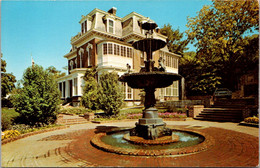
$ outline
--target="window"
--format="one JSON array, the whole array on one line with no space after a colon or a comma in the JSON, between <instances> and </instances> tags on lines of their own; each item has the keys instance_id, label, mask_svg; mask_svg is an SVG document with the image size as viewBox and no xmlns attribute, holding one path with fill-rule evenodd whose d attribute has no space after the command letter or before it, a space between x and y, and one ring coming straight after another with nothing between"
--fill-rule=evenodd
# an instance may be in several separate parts
<instances>
[{"instance_id":1,"label":"window","mask_svg":"<svg viewBox=\"0 0 260 168\"><path fill-rule=\"evenodd\" d=\"M62 97L62 82L60 82L59 85L60 97Z\"/></svg>"},{"instance_id":2,"label":"window","mask_svg":"<svg viewBox=\"0 0 260 168\"><path fill-rule=\"evenodd\" d=\"M70 68L72 71L73 67L73 60L70 60Z\"/></svg>"},{"instance_id":3,"label":"window","mask_svg":"<svg viewBox=\"0 0 260 168\"><path fill-rule=\"evenodd\" d=\"M74 78L74 90L73 88L74 92L74 96L78 95L78 83L77 78Z\"/></svg>"},{"instance_id":4,"label":"window","mask_svg":"<svg viewBox=\"0 0 260 168\"><path fill-rule=\"evenodd\" d=\"M166 88L162 88L160 91L160 95L161 97L166 96L175 96L173 97L179 96L178 91L178 81L174 81L173 84Z\"/></svg>"},{"instance_id":5,"label":"window","mask_svg":"<svg viewBox=\"0 0 260 168\"><path fill-rule=\"evenodd\" d=\"M127 48L127 57L131 58L129 57L131 57L130 51L130 48Z\"/></svg>"},{"instance_id":6,"label":"window","mask_svg":"<svg viewBox=\"0 0 260 168\"><path fill-rule=\"evenodd\" d=\"M110 43L104 43L103 46L103 55L111 54L112 55L120 56L129 58L133 58L133 49L130 47L123 46L118 44Z\"/></svg>"},{"instance_id":7,"label":"window","mask_svg":"<svg viewBox=\"0 0 260 168\"><path fill-rule=\"evenodd\" d=\"M81 30L82 34L87 32L87 20L81 23Z\"/></svg>"},{"instance_id":8,"label":"window","mask_svg":"<svg viewBox=\"0 0 260 168\"><path fill-rule=\"evenodd\" d=\"M173 96L178 96L179 95L178 92L178 81L174 81L172 86L174 86L172 88L173 92Z\"/></svg>"},{"instance_id":9,"label":"window","mask_svg":"<svg viewBox=\"0 0 260 168\"><path fill-rule=\"evenodd\" d=\"M91 66L92 66L92 60L91 62L92 58L92 48L89 48L88 53L88 65Z\"/></svg>"},{"instance_id":10,"label":"window","mask_svg":"<svg viewBox=\"0 0 260 168\"><path fill-rule=\"evenodd\" d=\"M123 94L124 100L132 100L133 98L133 89L126 84L128 83L121 83L123 87L121 88L123 88L122 92Z\"/></svg>"},{"instance_id":11,"label":"window","mask_svg":"<svg viewBox=\"0 0 260 168\"><path fill-rule=\"evenodd\" d=\"M84 49L82 48L81 47L78 53L79 57L79 65L80 63L79 67L82 68L82 64L83 58ZM76 62L76 64L77 64L77 63Z\"/></svg>"},{"instance_id":12,"label":"window","mask_svg":"<svg viewBox=\"0 0 260 168\"><path fill-rule=\"evenodd\" d=\"M133 56L133 50L134 49L130 48L130 58L134 57Z\"/></svg>"},{"instance_id":13,"label":"window","mask_svg":"<svg viewBox=\"0 0 260 168\"><path fill-rule=\"evenodd\" d=\"M121 56L124 56L124 53L123 55L124 51L123 46L121 46Z\"/></svg>"},{"instance_id":14,"label":"window","mask_svg":"<svg viewBox=\"0 0 260 168\"><path fill-rule=\"evenodd\" d=\"M87 19L85 22L85 32L87 32Z\"/></svg>"},{"instance_id":15,"label":"window","mask_svg":"<svg viewBox=\"0 0 260 168\"><path fill-rule=\"evenodd\" d=\"M88 66L92 66L92 53L93 45L89 43L86 49L88 54ZM103 45L103 47L104 47L104 46Z\"/></svg>"},{"instance_id":16,"label":"window","mask_svg":"<svg viewBox=\"0 0 260 168\"><path fill-rule=\"evenodd\" d=\"M120 46L118 44L116 47L116 53L118 54L115 54L119 56L120 54Z\"/></svg>"},{"instance_id":17,"label":"window","mask_svg":"<svg viewBox=\"0 0 260 168\"><path fill-rule=\"evenodd\" d=\"M82 68L82 54L80 54L80 68Z\"/></svg>"},{"instance_id":18,"label":"window","mask_svg":"<svg viewBox=\"0 0 260 168\"><path fill-rule=\"evenodd\" d=\"M113 47L114 49L114 54L117 55L117 48L116 50L117 45L115 43Z\"/></svg>"},{"instance_id":19,"label":"window","mask_svg":"<svg viewBox=\"0 0 260 168\"><path fill-rule=\"evenodd\" d=\"M114 33L114 21L112 20L108 20L108 32L113 33Z\"/></svg>"},{"instance_id":20,"label":"window","mask_svg":"<svg viewBox=\"0 0 260 168\"><path fill-rule=\"evenodd\" d=\"M107 43L104 43L103 46L103 55L106 55L107 53Z\"/></svg>"},{"instance_id":21,"label":"window","mask_svg":"<svg viewBox=\"0 0 260 168\"><path fill-rule=\"evenodd\" d=\"M62 97L64 98L65 97L65 93L66 83L64 82L62 82Z\"/></svg>"},{"instance_id":22,"label":"window","mask_svg":"<svg viewBox=\"0 0 260 168\"><path fill-rule=\"evenodd\" d=\"M108 54L113 54L113 52L112 45L113 47L112 43L108 43Z\"/></svg>"},{"instance_id":23,"label":"window","mask_svg":"<svg viewBox=\"0 0 260 168\"><path fill-rule=\"evenodd\" d=\"M81 26L81 31L83 35L84 32L84 23L82 23Z\"/></svg>"},{"instance_id":24,"label":"window","mask_svg":"<svg viewBox=\"0 0 260 168\"><path fill-rule=\"evenodd\" d=\"M126 47L123 47L123 56L126 57Z\"/></svg>"}]
</instances>

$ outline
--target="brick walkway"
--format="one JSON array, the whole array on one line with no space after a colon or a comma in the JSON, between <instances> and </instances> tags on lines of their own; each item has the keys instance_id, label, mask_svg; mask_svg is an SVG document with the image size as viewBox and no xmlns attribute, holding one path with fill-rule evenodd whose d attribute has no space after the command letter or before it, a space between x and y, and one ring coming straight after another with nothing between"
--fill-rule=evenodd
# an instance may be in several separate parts
<instances>
[{"instance_id":1,"label":"brick walkway","mask_svg":"<svg viewBox=\"0 0 260 168\"><path fill-rule=\"evenodd\" d=\"M209 122L187 122L171 122L176 124L167 123L170 128L177 127L182 128L197 129L201 132L211 135L215 140L215 145L206 151L188 155L182 155L171 157L154 157L132 156L121 155L105 152L97 149L89 143L91 138L95 133L95 126L103 127L97 124L72 125L71 128L37 135L18 140L2 146L2 166L21 167L54 167L105 166L138 167L205 167L231 167L235 166L250 167L254 167L258 165L259 154L258 151L259 147L258 140L258 128L248 128L251 135L241 132L242 129L245 133L248 127L241 127L240 132L231 130L213 127L209 126L211 125L224 127L225 123L221 124ZM108 126L133 126L134 122L122 123L107 123ZM240 127L235 125L235 123L226 123L230 126L229 128L239 129ZM196 123L200 123L203 127L190 127ZM104 129L107 128L103 124Z\"/></svg>"}]
</instances>

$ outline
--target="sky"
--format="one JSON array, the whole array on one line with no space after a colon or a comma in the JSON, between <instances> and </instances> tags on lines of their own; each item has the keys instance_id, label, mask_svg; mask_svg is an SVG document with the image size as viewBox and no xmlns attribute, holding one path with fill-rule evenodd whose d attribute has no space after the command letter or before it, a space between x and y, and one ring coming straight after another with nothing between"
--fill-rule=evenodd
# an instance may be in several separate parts
<instances>
[{"instance_id":1,"label":"sky","mask_svg":"<svg viewBox=\"0 0 260 168\"><path fill-rule=\"evenodd\" d=\"M187 29L187 17L195 17L203 6L212 4L211 0L141 0L137 1L123 0L98 0L92 1L88 0L74 1L50 0L52 1L38 0L32 0L28 1L22 0L11 1L3 0L1 3L1 53L3 54L3 58L1 58L7 62L6 73L13 73L16 77L17 80L22 79L23 73L31 64L31 56L35 63L44 67L54 66L57 69L66 72L62 67L67 66L67 59L62 57L69 52L71 47L70 42L71 37L76 35L80 31L81 27L79 23L82 15L86 15L96 8L107 11L113 7L117 7L117 13L116 15L122 18L132 12L138 13L155 21L160 28L169 23L175 29L179 28L182 33ZM190 51L196 49L190 45Z\"/></svg>"}]
</instances>

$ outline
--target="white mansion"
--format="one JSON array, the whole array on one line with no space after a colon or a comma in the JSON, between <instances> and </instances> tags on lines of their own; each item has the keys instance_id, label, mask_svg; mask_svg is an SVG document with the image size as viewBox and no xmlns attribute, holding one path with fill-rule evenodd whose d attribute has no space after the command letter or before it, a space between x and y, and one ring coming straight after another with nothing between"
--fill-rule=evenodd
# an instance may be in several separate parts
<instances>
[{"instance_id":1,"label":"white mansion","mask_svg":"<svg viewBox=\"0 0 260 168\"><path fill-rule=\"evenodd\" d=\"M132 47L132 43L145 38L145 32L140 28L140 24L152 20L137 13L133 12L122 18L116 16L116 8L112 7L108 12L103 11L99 9L95 9L85 16L80 19L81 31L77 35L71 38L72 50L64 56L68 61L68 75L58 79L58 85L61 92L61 99L67 99L73 102L73 106L78 106L82 95L84 83L82 76L84 76L86 69L95 66L97 66L98 75L105 71L113 72L114 71L121 75L127 72L126 64L130 64L132 72L139 72L141 66L144 66L145 53L135 49ZM163 57L165 59L166 71L171 72L178 73L178 61L181 56L170 52L169 51L166 45L165 47L155 52L153 57L155 61L155 66L158 66L158 61L159 57ZM179 100L179 90L178 81L175 81L170 87L156 90L155 95L158 100ZM123 82L124 90L124 98L126 102L136 102L140 101L140 90L136 89L132 89ZM166 41L167 37L161 34L159 29L156 29L153 37L159 39Z\"/></svg>"}]
</instances>

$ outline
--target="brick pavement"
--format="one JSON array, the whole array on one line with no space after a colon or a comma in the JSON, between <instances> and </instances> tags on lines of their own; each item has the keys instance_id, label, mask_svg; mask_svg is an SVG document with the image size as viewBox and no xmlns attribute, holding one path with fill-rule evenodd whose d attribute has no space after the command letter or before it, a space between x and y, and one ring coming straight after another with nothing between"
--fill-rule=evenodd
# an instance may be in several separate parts
<instances>
[{"instance_id":1,"label":"brick pavement","mask_svg":"<svg viewBox=\"0 0 260 168\"><path fill-rule=\"evenodd\" d=\"M215 145L208 150L193 154L187 155L179 155L176 157L154 157L132 156L120 155L99 150L91 145L89 142L91 138L95 134L93 130L89 130L76 139L78 140L70 144L68 152L73 154L75 158L79 158L95 164L99 166L111 166L134 167L192 167L196 166L203 167L228 167L226 166L254 167L258 165L258 138L253 136L233 131L217 128L210 127L210 128L201 129L200 131L210 135L215 138ZM77 144L85 144L83 145L79 145Z\"/></svg>"},{"instance_id":2,"label":"brick pavement","mask_svg":"<svg viewBox=\"0 0 260 168\"><path fill-rule=\"evenodd\" d=\"M73 125L66 129L43 133L24 138L4 145L2 145L2 166L11 167L87 167L96 166L149 167L193 167L197 166L201 167L205 166L224 167L230 166L254 167L258 165L258 159L259 155L258 151L259 147L258 140L258 128L254 128L242 126L238 126L234 123L225 123L193 121L181 121L179 122L167 122L168 127L186 127L190 129L199 129L199 131L211 135L215 140L215 145L208 150L193 154L170 157L155 157L133 156L120 155L99 150L89 143L91 138L95 133L94 128L101 125L91 123L87 124ZM105 126L118 126L120 127L133 126L135 121L129 122L106 123Z\"/></svg>"}]
</instances>

